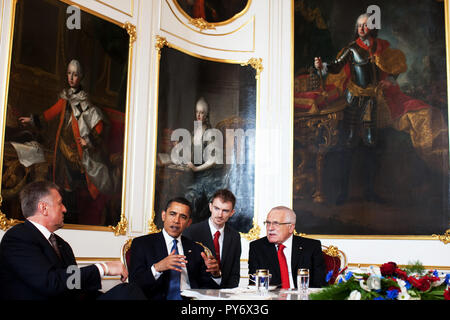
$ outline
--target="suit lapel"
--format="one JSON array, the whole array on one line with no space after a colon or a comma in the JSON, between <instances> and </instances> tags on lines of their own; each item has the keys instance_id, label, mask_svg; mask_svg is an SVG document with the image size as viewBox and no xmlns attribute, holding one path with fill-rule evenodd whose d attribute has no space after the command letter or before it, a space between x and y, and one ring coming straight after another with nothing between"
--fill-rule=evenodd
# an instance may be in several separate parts
<instances>
[{"instance_id":1,"label":"suit lapel","mask_svg":"<svg viewBox=\"0 0 450 320\"><path fill-rule=\"evenodd\" d=\"M225 225L223 237L223 244L221 261L221 265L223 265L223 261L224 261L228 260L226 258L231 250L230 248L231 246L231 238L228 231L229 231L229 227L226 225Z\"/></svg>"},{"instance_id":2,"label":"suit lapel","mask_svg":"<svg viewBox=\"0 0 450 320\"><path fill-rule=\"evenodd\" d=\"M194 266L193 263L188 263L191 261L195 261L190 257L192 257L193 247L192 249L191 242L185 240L187 239L183 236L181 238L181 241L184 253L188 262L186 265L186 267L188 274L189 278L191 278L190 275Z\"/></svg>"},{"instance_id":3,"label":"suit lapel","mask_svg":"<svg viewBox=\"0 0 450 320\"><path fill-rule=\"evenodd\" d=\"M202 243L210 249L214 256L215 256L215 249L211 233L211 228L210 230L208 219L207 219L202 222L202 239L203 237Z\"/></svg>"},{"instance_id":4,"label":"suit lapel","mask_svg":"<svg viewBox=\"0 0 450 320\"><path fill-rule=\"evenodd\" d=\"M45 237L32 223L27 220L23 223L30 231L35 239L38 240L39 244L43 250L43 252L48 259L53 263L57 265L61 265L63 262L57 255L54 249L50 243Z\"/></svg>"},{"instance_id":5,"label":"suit lapel","mask_svg":"<svg viewBox=\"0 0 450 320\"><path fill-rule=\"evenodd\" d=\"M295 284L297 280L296 281L297 275L297 270L299 266L302 257L303 251L302 242L300 238L296 236L293 236L292 246L291 259L291 264L292 276Z\"/></svg>"},{"instance_id":6,"label":"suit lapel","mask_svg":"<svg viewBox=\"0 0 450 320\"><path fill-rule=\"evenodd\" d=\"M269 242L267 238L265 238L264 245L264 256L267 262L272 273L272 277L273 285L281 285L281 278L280 269L277 252L276 247L274 244Z\"/></svg>"}]
</instances>

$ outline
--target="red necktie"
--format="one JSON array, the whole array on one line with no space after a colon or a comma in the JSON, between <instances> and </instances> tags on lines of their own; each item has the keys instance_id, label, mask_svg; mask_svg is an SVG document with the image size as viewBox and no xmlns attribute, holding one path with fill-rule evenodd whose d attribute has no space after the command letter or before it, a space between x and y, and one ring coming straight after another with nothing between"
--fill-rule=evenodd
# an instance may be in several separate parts
<instances>
[{"instance_id":1,"label":"red necktie","mask_svg":"<svg viewBox=\"0 0 450 320\"><path fill-rule=\"evenodd\" d=\"M217 261L220 266L220 247L219 243L220 231L216 231L216 233L214 235L214 244L216 256Z\"/></svg>"},{"instance_id":2,"label":"red necktie","mask_svg":"<svg viewBox=\"0 0 450 320\"><path fill-rule=\"evenodd\" d=\"M285 289L290 288L289 279L289 275L288 268L285 255L284 256L283 249L286 247L282 244L278 244L278 258L280 267L280 271L282 284L282 288Z\"/></svg>"}]
</instances>

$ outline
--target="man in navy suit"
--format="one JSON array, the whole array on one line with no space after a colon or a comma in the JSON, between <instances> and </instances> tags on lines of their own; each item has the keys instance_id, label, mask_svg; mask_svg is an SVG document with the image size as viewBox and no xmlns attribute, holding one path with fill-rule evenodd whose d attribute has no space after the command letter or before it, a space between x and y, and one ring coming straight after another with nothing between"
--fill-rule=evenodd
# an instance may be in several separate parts
<instances>
[{"instance_id":1,"label":"man in navy suit","mask_svg":"<svg viewBox=\"0 0 450 320\"><path fill-rule=\"evenodd\" d=\"M310 275L310 287L321 287L325 285L325 263L322 252L320 241L297 236L293 235L296 222L296 215L294 211L284 206L280 206L272 209L269 213L264 223L266 226L266 237L251 242L249 248L249 274L254 274L257 269L269 269L270 274L272 275L270 283L284 288L297 288L297 271L300 267L309 269Z\"/></svg>"},{"instance_id":2,"label":"man in navy suit","mask_svg":"<svg viewBox=\"0 0 450 320\"><path fill-rule=\"evenodd\" d=\"M195 241L199 241L209 248L215 257L219 262L222 278L220 288L231 288L238 287L240 278L240 267L241 245L240 234L228 225L227 221L233 216L236 199L232 192L226 189L222 189L215 192L209 205L211 214L210 218L201 222L191 225L184 233L185 236Z\"/></svg>"},{"instance_id":3,"label":"man in navy suit","mask_svg":"<svg viewBox=\"0 0 450 320\"><path fill-rule=\"evenodd\" d=\"M162 213L162 218L164 226L162 232L138 237L133 240L130 249L130 282L138 285L144 292L149 300L181 300L180 290L195 288L218 288L221 280L220 270L216 259L207 256L203 251L203 247L182 235L183 231L191 224L191 203L184 198L176 198L169 201L165 209Z\"/></svg>"},{"instance_id":4,"label":"man in navy suit","mask_svg":"<svg viewBox=\"0 0 450 320\"><path fill-rule=\"evenodd\" d=\"M134 287L127 284L120 284L104 294L100 292L101 286L101 280L104 275L121 276L122 281L125 281L128 275L125 266L119 261L100 263L78 268L71 246L54 232L63 226L66 209L62 201L58 186L51 182L45 181L39 181L28 184L20 193L21 207L25 222L14 226L5 233L0 244L0 299L25 300L70 299L82 300L91 298L102 299L134 299L145 298L139 288Z\"/></svg>"}]
</instances>

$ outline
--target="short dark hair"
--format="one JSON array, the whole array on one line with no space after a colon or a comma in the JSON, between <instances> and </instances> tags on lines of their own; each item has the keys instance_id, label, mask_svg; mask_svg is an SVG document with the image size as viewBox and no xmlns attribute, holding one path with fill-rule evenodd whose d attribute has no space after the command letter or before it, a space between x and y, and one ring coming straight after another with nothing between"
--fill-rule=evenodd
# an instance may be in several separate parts
<instances>
[{"instance_id":1,"label":"short dark hair","mask_svg":"<svg viewBox=\"0 0 450 320\"><path fill-rule=\"evenodd\" d=\"M191 215L192 211L192 205L190 201L183 197L177 197L170 199L167 203L165 209L166 212L167 210L173 202L179 203L185 205L189 207L189 215Z\"/></svg>"},{"instance_id":2,"label":"short dark hair","mask_svg":"<svg viewBox=\"0 0 450 320\"><path fill-rule=\"evenodd\" d=\"M38 204L42 199L50 194L51 190L56 189L59 193L60 189L55 183L48 181L44 180L42 181L38 181L32 182L25 186L20 192L19 196L21 205L22 213L25 218L28 218L34 215L37 209Z\"/></svg>"},{"instance_id":3,"label":"short dark hair","mask_svg":"<svg viewBox=\"0 0 450 320\"><path fill-rule=\"evenodd\" d=\"M211 199L211 203L215 200L213 199L219 198L224 202L231 202L232 204L232 208L234 209L236 201L236 199L234 195L230 190L226 189L218 189L214 194Z\"/></svg>"}]
</instances>

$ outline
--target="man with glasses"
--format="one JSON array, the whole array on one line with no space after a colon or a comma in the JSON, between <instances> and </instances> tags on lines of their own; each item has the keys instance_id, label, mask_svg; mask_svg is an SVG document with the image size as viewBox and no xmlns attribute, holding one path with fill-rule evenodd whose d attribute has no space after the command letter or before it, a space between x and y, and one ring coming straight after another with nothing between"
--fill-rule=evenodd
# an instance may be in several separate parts
<instances>
[{"instance_id":1,"label":"man with glasses","mask_svg":"<svg viewBox=\"0 0 450 320\"><path fill-rule=\"evenodd\" d=\"M268 214L265 222L266 230L266 237L251 242L249 248L249 255L248 266L249 274L254 274L257 269L268 269L271 275L270 283L285 289L297 287L296 278L298 268L309 268L310 276L310 287L321 287L325 285L325 263L322 252L320 241L293 235L296 222L296 215L294 211L284 206L280 206L272 209Z\"/></svg>"}]
</instances>

